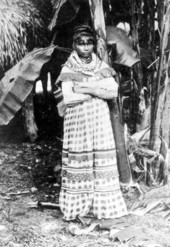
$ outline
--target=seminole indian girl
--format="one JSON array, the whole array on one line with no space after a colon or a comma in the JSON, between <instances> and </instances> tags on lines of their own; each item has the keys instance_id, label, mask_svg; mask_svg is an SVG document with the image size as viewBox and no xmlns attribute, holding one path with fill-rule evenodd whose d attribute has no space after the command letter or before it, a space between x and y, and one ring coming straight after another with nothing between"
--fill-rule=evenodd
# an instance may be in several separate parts
<instances>
[{"instance_id":1,"label":"seminole indian girl","mask_svg":"<svg viewBox=\"0 0 170 247\"><path fill-rule=\"evenodd\" d=\"M82 25L75 28L73 38L73 51L64 65L58 80L62 82L62 89L64 104L67 106L64 117L64 135L62 157L62 181L59 199L60 208L66 221L74 220L79 217L88 216L93 216L98 219L107 218L117 218L127 214L127 210L120 188L114 136L112 129L108 105L107 100L118 96L118 86L114 78L115 71L104 62L101 61L95 53L95 44L93 30L88 26Z\"/></svg>"}]
</instances>

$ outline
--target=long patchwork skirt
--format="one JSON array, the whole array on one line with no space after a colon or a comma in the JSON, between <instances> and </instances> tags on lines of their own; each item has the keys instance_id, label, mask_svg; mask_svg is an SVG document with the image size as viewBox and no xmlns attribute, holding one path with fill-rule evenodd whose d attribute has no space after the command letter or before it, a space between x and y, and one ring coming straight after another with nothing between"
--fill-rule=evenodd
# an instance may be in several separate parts
<instances>
[{"instance_id":1,"label":"long patchwork skirt","mask_svg":"<svg viewBox=\"0 0 170 247\"><path fill-rule=\"evenodd\" d=\"M77 216L86 216L89 212L99 219L106 218L116 218L127 214L126 206L120 189L117 166L115 144L107 102L97 98L94 98L90 100L74 106L67 108L64 123L64 136L62 160L62 183L59 200L61 211L63 212L65 220L72 220L77 218Z\"/></svg>"}]
</instances>

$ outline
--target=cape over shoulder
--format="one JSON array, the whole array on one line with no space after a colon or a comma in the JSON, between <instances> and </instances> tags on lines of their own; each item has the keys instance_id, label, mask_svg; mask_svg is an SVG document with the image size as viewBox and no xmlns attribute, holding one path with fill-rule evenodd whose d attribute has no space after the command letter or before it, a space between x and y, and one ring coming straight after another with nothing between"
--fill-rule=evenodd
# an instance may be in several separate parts
<instances>
[{"instance_id":1,"label":"cape over shoulder","mask_svg":"<svg viewBox=\"0 0 170 247\"><path fill-rule=\"evenodd\" d=\"M92 76L90 75L85 74L81 71L75 71L71 68L67 66L67 62L63 67L58 78L57 79L56 84L60 83L58 82L69 81L78 81L80 82L90 78ZM95 72L94 76L96 77L96 80L98 80L115 76L116 74L115 70L106 63L103 61L102 61L99 68Z\"/></svg>"},{"instance_id":2,"label":"cape over shoulder","mask_svg":"<svg viewBox=\"0 0 170 247\"><path fill-rule=\"evenodd\" d=\"M82 82L86 79L88 79L92 76L88 76L81 73L76 73L72 71L66 71L63 73L61 73L56 82L57 85L59 82L68 81L77 81ZM113 77L117 74L116 73L113 68L107 67L109 68L105 68L99 71L95 74L96 78L96 80L104 79L105 78Z\"/></svg>"}]
</instances>

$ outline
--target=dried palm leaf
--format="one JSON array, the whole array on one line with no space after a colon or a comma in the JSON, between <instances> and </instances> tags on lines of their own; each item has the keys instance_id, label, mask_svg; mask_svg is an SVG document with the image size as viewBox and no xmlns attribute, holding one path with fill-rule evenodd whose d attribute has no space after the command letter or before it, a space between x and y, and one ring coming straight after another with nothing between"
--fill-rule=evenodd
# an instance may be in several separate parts
<instances>
[{"instance_id":1,"label":"dried palm leaf","mask_svg":"<svg viewBox=\"0 0 170 247\"><path fill-rule=\"evenodd\" d=\"M141 131L137 133L136 133L130 137L127 143L128 152L132 155L133 154L136 159L136 163L135 161L131 166L131 168L137 175L137 181L139 182L144 179L145 184L152 186L158 185L159 186L167 183L167 154L168 148L166 143L164 139L159 136L158 135L157 140L158 144L160 141L162 148L161 153L159 153L150 149L149 148L150 127L148 127Z\"/></svg>"},{"instance_id":2,"label":"dried palm leaf","mask_svg":"<svg viewBox=\"0 0 170 247\"><path fill-rule=\"evenodd\" d=\"M36 42L38 39L38 34L40 29L43 29L43 24L40 12L35 4L32 0L1 0L0 9L0 34L1 32L0 47L1 52L0 57L0 62L4 68L5 67L12 66L22 58L26 53L29 40L28 39L28 32L31 36L32 42Z\"/></svg>"}]
</instances>

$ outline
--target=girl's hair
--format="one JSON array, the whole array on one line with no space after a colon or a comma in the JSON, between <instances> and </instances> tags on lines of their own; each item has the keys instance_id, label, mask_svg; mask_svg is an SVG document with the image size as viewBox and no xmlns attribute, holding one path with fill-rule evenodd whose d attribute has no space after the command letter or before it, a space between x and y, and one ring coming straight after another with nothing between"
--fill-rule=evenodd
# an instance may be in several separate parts
<instances>
[{"instance_id":1,"label":"girl's hair","mask_svg":"<svg viewBox=\"0 0 170 247\"><path fill-rule=\"evenodd\" d=\"M95 38L93 29L89 26L84 24L83 25L79 25L74 28L73 33L73 42L77 42L82 36L87 36L91 38L94 42L95 44Z\"/></svg>"}]
</instances>

